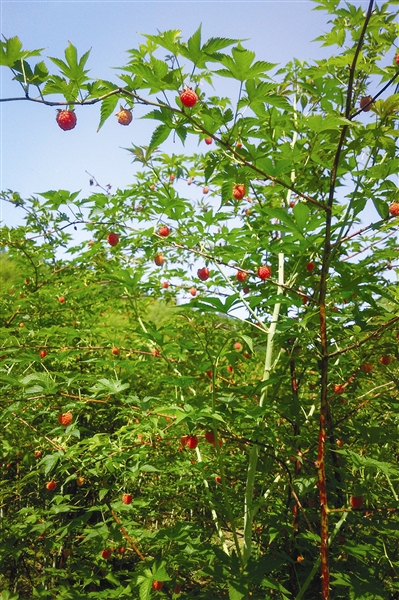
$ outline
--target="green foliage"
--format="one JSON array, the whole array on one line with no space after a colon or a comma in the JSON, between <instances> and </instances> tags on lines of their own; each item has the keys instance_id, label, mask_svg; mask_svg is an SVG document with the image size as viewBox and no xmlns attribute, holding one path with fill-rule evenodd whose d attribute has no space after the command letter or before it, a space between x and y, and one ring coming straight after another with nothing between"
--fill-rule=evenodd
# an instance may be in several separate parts
<instances>
[{"instance_id":1,"label":"green foliage","mask_svg":"<svg viewBox=\"0 0 399 600\"><path fill-rule=\"evenodd\" d=\"M24 226L1 228L0 359L2 444L0 452L0 582L3 599L32 598L211 598L350 599L398 597L399 422L397 240L398 216L388 207L397 200L397 96L392 89L398 67L382 64L397 35L396 13L385 3L366 18L361 7L319 0L316 7L332 14L331 30L319 38L324 45L339 45L339 54L311 65L295 60L281 68L259 59L238 40L215 38L202 42L200 26L186 43L177 29L145 37L146 43L131 51L117 83L89 78L87 51L79 60L77 49L69 43L64 60L51 58L62 75L50 73L44 62L27 63L41 51L25 52L17 37L1 43L2 60L29 97L29 85L39 88L41 101L49 94L61 94L63 104L100 104L100 128L118 106L141 105L155 125L147 146L127 148L138 168L129 188L82 197L80 193L54 189L23 200L15 191L2 191L2 199L25 213ZM201 144L194 155L168 153L162 145L171 135L182 143L191 138ZM374 100L369 113L356 109L371 81L388 96ZM226 76L237 81L238 101L214 94ZM179 96L184 86L195 88L200 98L192 108L182 108ZM269 266L271 277L259 278L258 267ZM246 187L242 199L233 194L236 185ZM107 243L110 232L120 236L117 245ZM161 224L170 227L167 237L159 233ZM369 219L371 204L379 216ZM209 278L197 273L206 266Z\"/></svg>"}]
</instances>

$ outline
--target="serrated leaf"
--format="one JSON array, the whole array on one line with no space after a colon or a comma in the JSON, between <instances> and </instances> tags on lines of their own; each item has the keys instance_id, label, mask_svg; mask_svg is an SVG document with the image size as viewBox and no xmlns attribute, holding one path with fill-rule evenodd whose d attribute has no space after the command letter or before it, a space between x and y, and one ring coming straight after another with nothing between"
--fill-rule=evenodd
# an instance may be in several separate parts
<instances>
[{"instance_id":1,"label":"serrated leaf","mask_svg":"<svg viewBox=\"0 0 399 600\"><path fill-rule=\"evenodd\" d=\"M39 49L32 51L26 51L22 50L22 44L19 38L16 35L15 37L6 39L4 42L0 42L0 66L4 66L13 67L18 60L23 60L29 57L35 56L39 56L44 48Z\"/></svg>"},{"instance_id":2,"label":"serrated leaf","mask_svg":"<svg viewBox=\"0 0 399 600\"><path fill-rule=\"evenodd\" d=\"M158 147L168 138L170 133L172 130L169 125L163 124L156 128L152 135L151 140L149 146L149 151L151 151Z\"/></svg>"},{"instance_id":3,"label":"serrated leaf","mask_svg":"<svg viewBox=\"0 0 399 600\"><path fill-rule=\"evenodd\" d=\"M306 224L309 218L310 210L306 204L302 202L298 202L293 209L294 216L299 228L302 230L306 228Z\"/></svg>"},{"instance_id":4,"label":"serrated leaf","mask_svg":"<svg viewBox=\"0 0 399 600\"><path fill-rule=\"evenodd\" d=\"M97 132L99 131L107 119L111 116L114 111L119 99L115 93L114 95L106 97L101 103L100 116L100 120Z\"/></svg>"},{"instance_id":5,"label":"serrated leaf","mask_svg":"<svg viewBox=\"0 0 399 600\"><path fill-rule=\"evenodd\" d=\"M139 588L139 592L140 600L150 600L151 596L152 584L152 579L145 579L141 584Z\"/></svg>"}]
</instances>

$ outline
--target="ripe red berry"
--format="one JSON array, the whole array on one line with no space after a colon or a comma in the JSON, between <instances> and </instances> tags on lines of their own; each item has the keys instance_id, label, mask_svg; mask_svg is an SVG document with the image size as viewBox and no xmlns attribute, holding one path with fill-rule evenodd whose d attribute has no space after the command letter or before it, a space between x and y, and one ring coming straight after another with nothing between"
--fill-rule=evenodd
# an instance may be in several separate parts
<instances>
[{"instance_id":1,"label":"ripe red berry","mask_svg":"<svg viewBox=\"0 0 399 600\"><path fill-rule=\"evenodd\" d=\"M246 193L246 190L245 185L241 184L235 184L233 188L233 192L232 192L235 199L239 200L243 199Z\"/></svg>"},{"instance_id":2,"label":"ripe red berry","mask_svg":"<svg viewBox=\"0 0 399 600\"><path fill-rule=\"evenodd\" d=\"M159 228L158 232L161 237L167 237L170 233L170 229L168 226L164 225Z\"/></svg>"},{"instance_id":3,"label":"ripe red berry","mask_svg":"<svg viewBox=\"0 0 399 600\"><path fill-rule=\"evenodd\" d=\"M300 555L300 556L297 557L297 562L299 563L303 561L304 559L304 557Z\"/></svg>"},{"instance_id":4,"label":"ripe red berry","mask_svg":"<svg viewBox=\"0 0 399 600\"><path fill-rule=\"evenodd\" d=\"M399 216L399 202L392 202L389 207L389 211L392 216Z\"/></svg>"},{"instance_id":5,"label":"ripe red berry","mask_svg":"<svg viewBox=\"0 0 399 600\"><path fill-rule=\"evenodd\" d=\"M112 554L111 550L109 549L104 549L101 554L102 558L106 560L109 560Z\"/></svg>"},{"instance_id":6,"label":"ripe red berry","mask_svg":"<svg viewBox=\"0 0 399 600\"><path fill-rule=\"evenodd\" d=\"M241 143L243 142L239 141L236 143L236 147L239 148L241 148L243 144Z\"/></svg>"},{"instance_id":7,"label":"ripe red berry","mask_svg":"<svg viewBox=\"0 0 399 600\"><path fill-rule=\"evenodd\" d=\"M113 247L117 245L119 241L119 235L113 232L108 234L107 239L108 243Z\"/></svg>"},{"instance_id":8,"label":"ripe red berry","mask_svg":"<svg viewBox=\"0 0 399 600\"><path fill-rule=\"evenodd\" d=\"M211 145L213 140L212 139L211 137L207 137L206 139L205 137L205 142L207 145Z\"/></svg>"},{"instance_id":9,"label":"ripe red berry","mask_svg":"<svg viewBox=\"0 0 399 600\"><path fill-rule=\"evenodd\" d=\"M186 446L190 449L194 449L196 448L198 444L198 440L197 436L194 435L190 436L192 435L186 437Z\"/></svg>"},{"instance_id":10,"label":"ripe red berry","mask_svg":"<svg viewBox=\"0 0 399 600\"><path fill-rule=\"evenodd\" d=\"M244 282L247 278L247 273L243 271L237 271L236 276L237 281L242 282Z\"/></svg>"},{"instance_id":11,"label":"ripe red berry","mask_svg":"<svg viewBox=\"0 0 399 600\"><path fill-rule=\"evenodd\" d=\"M130 124L133 118L132 111L129 109L124 109L120 106L120 110L117 114L116 112L117 119L119 124L126 126Z\"/></svg>"},{"instance_id":12,"label":"ripe red berry","mask_svg":"<svg viewBox=\"0 0 399 600\"><path fill-rule=\"evenodd\" d=\"M113 355L117 356L119 353L119 349L117 347L113 347L111 351Z\"/></svg>"},{"instance_id":13,"label":"ripe red berry","mask_svg":"<svg viewBox=\"0 0 399 600\"><path fill-rule=\"evenodd\" d=\"M260 279L265 280L271 277L271 270L269 266L261 266L257 269L257 273Z\"/></svg>"},{"instance_id":14,"label":"ripe red berry","mask_svg":"<svg viewBox=\"0 0 399 600\"><path fill-rule=\"evenodd\" d=\"M220 476L216 476L215 479L216 483L221 483L221 478Z\"/></svg>"},{"instance_id":15,"label":"ripe red berry","mask_svg":"<svg viewBox=\"0 0 399 600\"><path fill-rule=\"evenodd\" d=\"M123 495L122 493L122 502L127 505L131 504L133 497L131 494L124 493Z\"/></svg>"},{"instance_id":16,"label":"ripe red berry","mask_svg":"<svg viewBox=\"0 0 399 600\"><path fill-rule=\"evenodd\" d=\"M125 548L123 547L119 547L118 549L118 553L121 554L125 553Z\"/></svg>"},{"instance_id":17,"label":"ripe red berry","mask_svg":"<svg viewBox=\"0 0 399 600\"><path fill-rule=\"evenodd\" d=\"M369 96L365 96L360 99L360 108L365 112L366 112L370 111L372 104L370 103L372 99L372 97L368 95Z\"/></svg>"},{"instance_id":18,"label":"ripe red berry","mask_svg":"<svg viewBox=\"0 0 399 600\"><path fill-rule=\"evenodd\" d=\"M213 432L206 432L205 434L205 438L207 442L214 445L215 443L215 436Z\"/></svg>"},{"instance_id":19,"label":"ripe red berry","mask_svg":"<svg viewBox=\"0 0 399 600\"><path fill-rule=\"evenodd\" d=\"M46 486L47 490L52 491L56 488L56 482L52 480L48 482L47 481Z\"/></svg>"},{"instance_id":20,"label":"ripe red berry","mask_svg":"<svg viewBox=\"0 0 399 600\"><path fill-rule=\"evenodd\" d=\"M293 201L292 200L289 204L290 208L294 208L295 206L295 202Z\"/></svg>"},{"instance_id":21,"label":"ripe red berry","mask_svg":"<svg viewBox=\"0 0 399 600\"><path fill-rule=\"evenodd\" d=\"M395 55L395 59L394 59L397 65L399 65L399 53Z\"/></svg>"},{"instance_id":22,"label":"ripe red berry","mask_svg":"<svg viewBox=\"0 0 399 600\"><path fill-rule=\"evenodd\" d=\"M209 270L207 267L203 267L203 268L197 270L197 274L199 278L201 281L205 281L209 278L210 274Z\"/></svg>"},{"instance_id":23,"label":"ripe red berry","mask_svg":"<svg viewBox=\"0 0 399 600\"><path fill-rule=\"evenodd\" d=\"M364 363L361 368L366 373L371 373L373 369L373 365L370 363Z\"/></svg>"},{"instance_id":24,"label":"ripe red berry","mask_svg":"<svg viewBox=\"0 0 399 600\"><path fill-rule=\"evenodd\" d=\"M242 344L240 342L236 342L235 344L234 342L234 349L238 351L241 351L242 349Z\"/></svg>"},{"instance_id":25,"label":"ripe red berry","mask_svg":"<svg viewBox=\"0 0 399 600\"><path fill-rule=\"evenodd\" d=\"M162 284L162 286L164 289L168 289L169 285L170 284L166 281L165 280Z\"/></svg>"},{"instance_id":26,"label":"ripe red berry","mask_svg":"<svg viewBox=\"0 0 399 600\"><path fill-rule=\"evenodd\" d=\"M35 450L34 455L36 458L40 458L41 456L41 451L36 451Z\"/></svg>"},{"instance_id":27,"label":"ripe red berry","mask_svg":"<svg viewBox=\"0 0 399 600\"><path fill-rule=\"evenodd\" d=\"M351 496L350 499L350 503L352 507L352 508L359 509L363 504L363 497L361 496Z\"/></svg>"},{"instance_id":28,"label":"ripe red berry","mask_svg":"<svg viewBox=\"0 0 399 600\"><path fill-rule=\"evenodd\" d=\"M69 410L68 412L61 414L58 415L58 420L61 425L65 427L70 425L73 419L73 416L71 412Z\"/></svg>"},{"instance_id":29,"label":"ripe red berry","mask_svg":"<svg viewBox=\"0 0 399 600\"><path fill-rule=\"evenodd\" d=\"M380 359L381 364L385 365L386 366L390 364L391 360L390 356L382 356Z\"/></svg>"},{"instance_id":30,"label":"ripe red berry","mask_svg":"<svg viewBox=\"0 0 399 600\"><path fill-rule=\"evenodd\" d=\"M202 191L203 191L203 194L207 194L209 191L209 187L205 186Z\"/></svg>"},{"instance_id":31,"label":"ripe red berry","mask_svg":"<svg viewBox=\"0 0 399 600\"><path fill-rule=\"evenodd\" d=\"M195 287L191 287L189 291L192 296L195 297L197 293L197 291Z\"/></svg>"},{"instance_id":32,"label":"ripe red berry","mask_svg":"<svg viewBox=\"0 0 399 600\"><path fill-rule=\"evenodd\" d=\"M341 394L344 390L345 389L343 385L337 384L335 384L334 387L334 393L339 394Z\"/></svg>"},{"instance_id":33,"label":"ripe red berry","mask_svg":"<svg viewBox=\"0 0 399 600\"><path fill-rule=\"evenodd\" d=\"M233 367L230 365L228 366L227 367L227 371L230 373L234 372L233 371Z\"/></svg>"},{"instance_id":34,"label":"ripe red berry","mask_svg":"<svg viewBox=\"0 0 399 600\"><path fill-rule=\"evenodd\" d=\"M178 594L180 594L181 590L181 586L182 585L179 584L175 585L173 589L173 593L177 595Z\"/></svg>"},{"instance_id":35,"label":"ripe red berry","mask_svg":"<svg viewBox=\"0 0 399 600\"><path fill-rule=\"evenodd\" d=\"M47 355L47 351L45 350L41 350L39 353L40 358L42 358L42 359L46 357Z\"/></svg>"},{"instance_id":36,"label":"ripe red berry","mask_svg":"<svg viewBox=\"0 0 399 600\"><path fill-rule=\"evenodd\" d=\"M59 298L59 302L61 303L65 303L65 298L64 296L60 296Z\"/></svg>"},{"instance_id":37,"label":"ripe red berry","mask_svg":"<svg viewBox=\"0 0 399 600\"><path fill-rule=\"evenodd\" d=\"M154 257L154 261L157 266L161 266L163 265L165 261L165 257L163 255L159 254Z\"/></svg>"},{"instance_id":38,"label":"ripe red berry","mask_svg":"<svg viewBox=\"0 0 399 600\"><path fill-rule=\"evenodd\" d=\"M194 90L190 88L186 88L181 92L180 96L180 100L183 106L189 108L193 107L197 102L198 101L198 97Z\"/></svg>"},{"instance_id":39,"label":"ripe red berry","mask_svg":"<svg viewBox=\"0 0 399 600\"><path fill-rule=\"evenodd\" d=\"M173 182L175 178L175 175L174 174L170 174L169 179L172 183Z\"/></svg>"},{"instance_id":40,"label":"ripe red berry","mask_svg":"<svg viewBox=\"0 0 399 600\"><path fill-rule=\"evenodd\" d=\"M306 268L309 272L312 272L313 271L315 267L315 263L311 261L307 263Z\"/></svg>"},{"instance_id":41,"label":"ripe red berry","mask_svg":"<svg viewBox=\"0 0 399 600\"><path fill-rule=\"evenodd\" d=\"M158 590L158 591L162 589L163 583L164 582L160 581L154 580L152 583L152 587L154 590Z\"/></svg>"},{"instance_id":42,"label":"ripe red berry","mask_svg":"<svg viewBox=\"0 0 399 600\"><path fill-rule=\"evenodd\" d=\"M77 119L75 112L70 110L57 110L56 120L60 128L65 131L73 129L76 125Z\"/></svg>"}]
</instances>

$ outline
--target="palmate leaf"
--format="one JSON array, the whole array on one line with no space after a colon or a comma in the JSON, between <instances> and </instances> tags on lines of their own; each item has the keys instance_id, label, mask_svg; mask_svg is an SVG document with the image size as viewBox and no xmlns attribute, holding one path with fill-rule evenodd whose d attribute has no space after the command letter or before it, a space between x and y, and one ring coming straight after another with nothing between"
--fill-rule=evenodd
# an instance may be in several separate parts
<instances>
[{"instance_id":1,"label":"palmate leaf","mask_svg":"<svg viewBox=\"0 0 399 600\"><path fill-rule=\"evenodd\" d=\"M51 61L58 66L63 75L79 84L80 85L88 79L86 75L89 71L83 69L88 59L91 50L88 50L78 61L77 49L70 41L65 51L65 57L67 62L65 62L60 59L52 57L49 57Z\"/></svg>"},{"instance_id":2,"label":"palmate leaf","mask_svg":"<svg viewBox=\"0 0 399 600\"><path fill-rule=\"evenodd\" d=\"M16 35L15 37L6 39L3 43L3 41L0 42L0 66L4 66L13 67L17 61L23 60L29 57L36 56L40 56L43 48L31 51L22 50L22 44L19 38Z\"/></svg>"},{"instance_id":3,"label":"palmate leaf","mask_svg":"<svg viewBox=\"0 0 399 600\"><path fill-rule=\"evenodd\" d=\"M142 34L146 38L156 44L166 49L176 56L179 52L179 42L181 35L181 30L167 30L169 31L162 32L157 35Z\"/></svg>"},{"instance_id":4,"label":"palmate leaf","mask_svg":"<svg viewBox=\"0 0 399 600\"><path fill-rule=\"evenodd\" d=\"M214 71L218 74L226 77L230 77L242 82L252 78L260 77L277 65L263 61L258 61L252 64L255 58L255 53L244 48L239 44L232 49L232 56L224 55L219 62L227 68Z\"/></svg>"}]
</instances>

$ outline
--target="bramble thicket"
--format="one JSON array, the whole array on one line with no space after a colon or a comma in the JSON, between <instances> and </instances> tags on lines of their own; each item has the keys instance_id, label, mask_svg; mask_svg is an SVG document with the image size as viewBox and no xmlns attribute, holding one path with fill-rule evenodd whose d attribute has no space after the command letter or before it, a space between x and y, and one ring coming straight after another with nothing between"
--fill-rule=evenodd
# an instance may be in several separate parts
<instances>
[{"instance_id":1,"label":"bramble thicket","mask_svg":"<svg viewBox=\"0 0 399 600\"><path fill-rule=\"evenodd\" d=\"M133 130L138 117L154 123L148 145L128 147L135 168L129 188L111 190L93 173L91 196L61 189L24 198L15 190L2 190L1 201L12 204L21 225L1 224L2 271L0 356L2 445L0 451L0 587L2 600L30 598L85 599L176 598L390 600L399 599L399 289L397 284L399 207L397 150L399 102L398 2L356 4L317 0L314 7L327 13L330 29L317 40L332 51L330 57L310 64L296 59L281 67L259 59L240 40L225 38L202 40L200 27L187 39L177 30L145 36L112 81L89 78L89 51L81 56L70 42L63 58L42 59L40 50L25 50L18 36L1 41L1 62L20 91L11 99L22 111L26 101L48 106L49 127L61 127L67 137L75 134L87 111L99 111L99 129L108 118ZM237 90L234 101L223 93L226 77ZM198 152L185 154L188 140L198 142ZM164 151L169 138L182 153Z\"/></svg>"}]
</instances>

